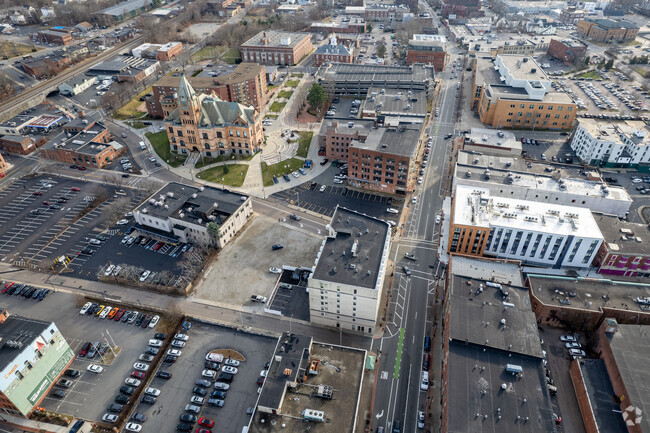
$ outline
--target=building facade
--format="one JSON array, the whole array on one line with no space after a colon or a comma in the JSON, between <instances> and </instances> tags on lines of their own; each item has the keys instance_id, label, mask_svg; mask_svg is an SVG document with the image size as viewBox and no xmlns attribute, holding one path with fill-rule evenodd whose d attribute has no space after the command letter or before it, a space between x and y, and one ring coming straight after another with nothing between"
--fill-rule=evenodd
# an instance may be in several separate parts
<instances>
[{"instance_id":1,"label":"building facade","mask_svg":"<svg viewBox=\"0 0 650 433\"><path fill-rule=\"evenodd\" d=\"M646 166L650 161L650 129L644 121L630 120L617 121L585 118L580 118L576 129L571 141L570 146L583 163L594 166L637 168Z\"/></svg>"},{"instance_id":2,"label":"building facade","mask_svg":"<svg viewBox=\"0 0 650 433\"><path fill-rule=\"evenodd\" d=\"M533 56L537 49L537 45L529 40L525 39L521 39L512 42L508 41L504 42L504 44L496 48L489 50L493 56L500 55L514 55L529 56Z\"/></svg>"},{"instance_id":3,"label":"building facade","mask_svg":"<svg viewBox=\"0 0 650 433\"><path fill-rule=\"evenodd\" d=\"M566 25L573 25L577 24L580 20L584 19L588 12L582 9L577 9L574 7L568 7L568 8L561 10L559 17L559 21Z\"/></svg>"},{"instance_id":4,"label":"building facade","mask_svg":"<svg viewBox=\"0 0 650 433\"><path fill-rule=\"evenodd\" d=\"M308 280L310 316L313 323L372 335L376 327L387 268L391 233L390 226L384 221L337 206L328 228L328 234L320 249L311 275Z\"/></svg>"},{"instance_id":5,"label":"building facade","mask_svg":"<svg viewBox=\"0 0 650 433\"><path fill-rule=\"evenodd\" d=\"M650 252L646 247L650 241L650 236L646 225L627 222L614 217L603 215L595 215L595 218L604 237L604 241L600 247L594 261L594 266L598 268L598 272L605 275L615 275L629 277L650 277Z\"/></svg>"},{"instance_id":6,"label":"building facade","mask_svg":"<svg viewBox=\"0 0 650 433\"><path fill-rule=\"evenodd\" d=\"M68 45L73 43L72 35L68 32L52 30L44 30L37 32L35 40L36 39L42 42L54 44L59 45Z\"/></svg>"},{"instance_id":7,"label":"building facade","mask_svg":"<svg viewBox=\"0 0 650 433\"><path fill-rule=\"evenodd\" d=\"M0 153L0 176L3 177L4 177L8 168L8 165L2 155Z\"/></svg>"},{"instance_id":8,"label":"building facade","mask_svg":"<svg viewBox=\"0 0 650 433\"><path fill-rule=\"evenodd\" d=\"M314 53L313 60L314 58L314 65L319 66L328 63L353 63L354 59L353 52L344 46L342 45L337 45L336 41L336 37L332 37L333 41L329 44L318 47Z\"/></svg>"},{"instance_id":9,"label":"building facade","mask_svg":"<svg viewBox=\"0 0 650 433\"><path fill-rule=\"evenodd\" d=\"M89 77L84 75L79 75L81 76L74 77L58 86L59 92L67 96L73 96L81 93L92 86L98 81L96 76Z\"/></svg>"},{"instance_id":10,"label":"building facade","mask_svg":"<svg viewBox=\"0 0 650 433\"><path fill-rule=\"evenodd\" d=\"M207 94L214 92L223 101L236 102L246 106L253 106L257 111L261 111L266 103L267 91L267 79L265 71L265 66L253 63L240 63L232 73L215 77L185 77L196 91ZM165 76L152 86L152 96L146 100L147 110L149 117L160 118L164 116L161 99L177 92L180 82L180 77Z\"/></svg>"},{"instance_id":11,"label":"building facade","mask_svg":"<svg viewBox=\"0 0 650 433\"><path fill-rule=\"evenodd\" d=\"M553 58L560 60L566 64L575 63L581 60L585 57L587 49L586 45L576 40L560 40L552 39L550 42L549 47L547 51L547 55Z\"/></svg>"},{"instance_id":12,"label":"building facade","mask_svg":"<svg viewBox=\"0 0 650 433\"><path fill-rule=\"evenodd\" d=\"M297 64L313 50L310 33L298 33L274 31L263 31L247 41L240 46L240 51L243 62L251 62L264 64L293 65Z\"/></svg>"},{"instance_id":13,"label":"building facade","mask_svg":"<svg viewBox=\"0 0 650 433\"><path fill-rule=\"evenodd\" d=\"M0 148L7 152L12 153L26 155L37 149L35 141L30 136L14 135L6 135L4 136L0 136Z\"/></svg>"},{"instance_id":14,"label":"building facade","mask_svg":"<svg viewBox=\"0 0 650 433\"><path fill-rule=\"evenodd\" d=\"M629 21L623 20L599 19L584 18L577 22L576 29L581 35L594 41L607 42L621 42L630 40L634 40L637 36L639 31L639 27Z\"/></svg>"},{"instance_id":15,"label":"building facade","mask_svg":"<svg viewBox=\"0 0 650 433\"><path fill-rule=\"evenodd\" d=\"M580 268L590 267L604 238L588 209L513 199L502 197L491 197L488 189L458 185L452 205L448 247L449 253L463 254L474 256L489 256L502 259L519 260L526 264L549 267L556 269L569 267Z\"/></svg>"},{"instance_id":16,"label":"building facade","mask_svg":"<svg viewBox=\"0 0 650 433\"><path fill-rule=\"evenodd\" d=\"M408 45L406 64L411 65L415 63L421 63L433 65L436 72L442 71L445 66L447 57L446 48L447 43L445 36L440 35L414 34Z\"/></svg>"},{"instance_id":17,"label":"building facade","mask_svg":"<svg viewBox=\"0 0 650 433\"><path fill-rule=\"evenodd\" d=\"M54 76L72 64L72 60L68 57L58 54L52 54L48 56L32 59L28 59L21 61L21 65L27 74L28 74L35 78L39 79Z\"/></svg>"},{"instance_id":18,"label":"building facade","mask_svg":"<svg viewBox=\"0 0 650 433\"><path fill-rule=\"evenodd\" d=\"M207 157L231 154L249 155L259 150L263 144L263 130L259 113L254 107L246 107L239 103L223 101L213 93L209 95L203 94L197 95L187 79L182 74L177 95L169 95L163 99L163 109L167 133L172 151L183 154L188 154L196 151Z\"/></svg>"}]
</instances>

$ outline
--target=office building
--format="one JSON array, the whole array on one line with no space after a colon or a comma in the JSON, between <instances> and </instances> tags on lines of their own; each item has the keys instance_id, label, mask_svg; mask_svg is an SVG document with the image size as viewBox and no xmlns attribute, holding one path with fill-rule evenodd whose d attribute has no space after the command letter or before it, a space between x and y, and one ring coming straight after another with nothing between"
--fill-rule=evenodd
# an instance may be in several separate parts
<instances>
[{"instance_id":1,"label":"office building","mask_svg":"<svg viewBox=\"0 0 650 433\"><path fill-rule=\"evenodd\" d=\"M605 275L615 275L629 277L650 277L650 251L647 247L650 242L650 232L646 224L631 223L612 216L600 215L593 215L604 237L604 241L600 247L593 264L598 268L598 272Z\"/></svg>"},{"instance_id":2,"label":"office building","mask_svg":"<svg viewBox=\"0 0 650 433\"><path fill-rule=\"evenodd\" d=\"M253 106L258 112L262 110L266 101L267 89L267 82L265 70L265 66L253 63L240 63L231 73L212 77L185 77L191 86L198 92L208 94L215 93L222 101L236 102L246 106ZM146 102L148 115L153 118L161 118L164 114L160 100L166 96L175 94L180 86L181 76L170 76L166 75L152 86L152 97L148 98Z\"/></svg>"},{"instance_id":3,"label":"office building","mask_svg":"<svg viewBox=\"0 0 650 433\"><path fill-rule=\"evenodd\" d=\"M391 233L390 226L384 221L337 206L330 223L327 228L328 232L319 252L311 275L308 280L310 316L313 323L372 335L376 327L387 269Z\"/></svg>"},{"instance_id":4,"label":"office building","mask_svg":"<svg viewBox=\"0 0 650 433\"><path fill-rule=\"evenodd\" d=\"M615 20L599 18L595 19L589 18L585 18L577 21L576 29L582 36L595 41L604 42L621 42L634 40L637 36L639 32L639 27L631 22L626 20Z\"/></svg>"},{"instance_id":5,"label":"office building","mask_svg":"<svg viewBox=\"0 0 650 433\"><path fill-rule=\"evenodd\" d=\"M337 39L335 35L331 35L329 44L319 46L314 53L313 60L314 58L314 65L319 66L328 63L353 63L354 59L353 52L346 47L337 43Z\"/></svg>"},{"instance_id":6,"label":"office building","mask_svg":"<svg viewBox=\"0 0 650 433\"><path fill-rule=\"evenodd\" d=\"M528 39L521 38L516 40L510 41L504 41L503 44L495 48L491 48L490 52L493 57L497 55L510 55L529 56L533 56L537 48L537 44L532 41Z\"/></svg>"},{"instance_id":7,"label":"office building","mask_svg":"<svg viewBox=\"0 0 650 433\"><path fill-rule=\"evenodd\" d=\"M559 40L551 39L547 52L547 55L563 62L566 64L571 64L580 61L585 57L587 49L587 45L577 40L567 39Z\"/></svg>"},{"instance_id":8,"label":"office building","mask_svg":"<svg viewBox=\"0 0 650 433\"><path fill-rule=\"evenodd\" d=\"M582 9L577 9L574 7L568 7L564 9L560 10L559 21L566 25L573 25L577 24L580 20L584 19L588 12Z\"/></svg>"},{"instance_id":9,"label":"office building","mask_svg":"<svg viewBox=\"0 0 650 433\"><path fill-rule=\"evenodd\" d=\"M266 64L289 65L293 65L297 64L313 50L310 33L302 33L275 31L263 31L247 41L240 46L241 57L243 62L250 62Z\"/></svg>"},{"instance_id":10,"label":"office building","mask_svg":"<svg viewBox=\"0 0 650 433\"><path fill-rule=\"evenodd\" d=\"M635 168L650 162L650 129L644 121L636 120L607 120L587 118L580 118L572 138L570 145L582 162L589 165L596 166L627 168Z\"/></svg>"},{"instance_id":11,"label":"office building","mask_svg":"<svg viewBox=\"0 0 650 433\"><path fill-rule=\"evenodd\" d=\"M575 118L577 107L568 94L551 91L551 81L532 57L507 55L497 55L495 59L481 58L476 59L472 107L478 110L479 117L482 123L498 128L527 129L569 129Z\"/></svg>"},{"instance_id":12,"label":"office building","mask_svg":"<svg viewBox=\"0 0 650 433\"><path fill-rule=\"evenodd\" d=\"M5 135L0 137L0 149L1 149L9 153L12 153L26 155L37 149L35 141L30 136L16 135Z\"/></svg>"},{"instance_id":13,"label":"office building","mask_svg":"<svg viewBox=\"0 0 650 433\"><path fill-rule=\"evenodd\" d=\"M489 189L458 185L452 203L448 253L495 257L502 259L519 260L528 265L556 268L583 268L590 267L603 239L602 235L590 211L584 208L513 199L501 196L491 196Z\"/></svg>"},{"instance_id":14,"label":"office building","mask_svg":"<svg viewBox=\"0 0 650 433\"><path fill-rule=\"evenodd\" d=\"M137 224L135 228L138 233L156 240L175 245L186 243L198 244L208 247L223 248L241 229L252 215L252 201L250 197L226 190L203 186L197 188L175 182L170 182L155 193L146 201L134 210L134 217ZM212 235L209 226L214 223L218 225L219 231L217 236Z\"/></svg>"},{"instance_id":15,"label":"office building","mask_svg":"<svg viewBox=\"0 0 650 433\"><path fill-rule=\"evenodd\" d=\"M0 412L19 417L25 417L36 407L40 404L43 399L74 359L74 354L63 336L54 323L9 314L6 310L0 308Z\"/></svg>"},{"instance_id":16,"label":"office building","mask_svg":"<svg viewBox=\"0 0 650 433\"><path fill-rule=\"evenodd\" d=\"M445 36L440 35L414 34L408 44L406 64L411 65L415 63L421 63L433 65L436 72L442 71L445 66L447 57L446 48L447 42Z\"/></svg>"}]
</instances>

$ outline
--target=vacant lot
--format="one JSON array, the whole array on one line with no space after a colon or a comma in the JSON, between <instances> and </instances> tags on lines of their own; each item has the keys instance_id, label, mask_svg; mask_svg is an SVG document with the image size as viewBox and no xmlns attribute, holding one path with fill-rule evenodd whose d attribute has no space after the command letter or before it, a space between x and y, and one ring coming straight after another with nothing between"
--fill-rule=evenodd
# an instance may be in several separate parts
<instances>
[{"instance_id":1,"label":"vacant lot","mask_svg":"<svg viewBox=\"0 0 650 433\"><path fill-rule=\"evenodd\" d=\"M238 164L217 166L203 171L197 174L197 177L204 180L215 183L238 187L242 185L246 176L248 169L248 165Z\"/></svg>"},{"instance_id":2,"label":"vacant lot","mask_svg":"<svg viewBox=\"0 0 650 433\"><path fill-rule=\"evenodd\" d=\"M14 57L21 56L38 51L33 46L29 45L5 41L5 42L0 43L0 58L9 58Z\"/></svg>"}]
</instances>

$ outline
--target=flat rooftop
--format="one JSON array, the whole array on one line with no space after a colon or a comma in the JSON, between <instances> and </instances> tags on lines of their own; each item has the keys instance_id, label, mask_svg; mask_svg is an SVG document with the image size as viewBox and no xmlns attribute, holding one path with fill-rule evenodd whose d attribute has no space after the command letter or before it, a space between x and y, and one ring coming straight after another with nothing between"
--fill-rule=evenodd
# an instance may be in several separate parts
<instances>
[{"instance_id":1,"label":"flat rooftop","mask_svg":"<svg viewBox=\"0 0 650 433\"><path fill-rule=\"evenodd\" d=\"M192 87L196 89L202 89L214 87L218 87L223 85L240 83L254 78L264 74L266 70L265 66L253 63L241 63L234 68L230 66L226 67L218 66L219 67L204 68L200 75L195 77L185 76ZM163 86L178 89L181 77L179 76L164 76L153 86ZM210 75L211 72L214 76Z\"/></svg>"},{"instance_id":2,"label":"flat rooftop","mask_svg":"<svg viewBox=\"0 0 650 433\"><path fill-rule=\"evenodd\" d=\"M458 255L453 255L450 260L449 274L462 275L470 275L474 278L517 286L524 287L524 282L519 264L520 262L501 259L489 258L481 258Z\"/></svg>"},{"instance_id":3,"label":"flat rooftop","mask_svg":"<svg viewBox=\"0 0 650 433\"><path fill-rule=\"evenodd\" d=\"M454 274L451 278L450 307L450 338L456 341L481 347L487 347L511 353L542 359L542 352L535 315L531 308L528 289L498 282L496 287L488 285L485 280Z\"/></svg>"},{"instance_id":4,"label":"flat rooftop","mask_svg":"<svg viewBox=\"0 0 650 433\"><path fill-rule=\"evenodd\" d=\"M128 14L129 12L137 10L152 4L152 0L130 0L104 9L98 12L102 14L114 16L120 16L124 14Z\"/></svg>"},{"instance_id":5,"label":"flat rooftop","mask_svg":"<svg viewBox=\"0 0 650 433\"><path fill-rule=\"evenodd\" d=\"M469 432L512 433L546 433L556 431L552 418L553 411L549 394L547 390L542 360L523 355L453 341L449 344L447 397L448 425L447 431L451 433ZM522 368L522 375L514 375L506 371L506 364L515 365ZM502 416L501 420L497 419L498 413Z\"/></svg>"},{"instance_id":6,"label":"flat rooftop","mask_svg":"<svg viewBox=\"0 0 650 433\"><path fill-rule=\"evenodd\" d=\"M330 79L336 82L347 81L367 81L379 83L386 82L423 82L434 78L434 68L419 64L409 66L395 66L360 64L334 63L327 67L320 67L319 74L324 79Z\"/></svg>"},{"instance_id":7,"label":"flat rooftop","mask_svg":"<svg viewBox=\"0 0 650 433\"><path fill-rule=\"evenodd\" d=\"M0 326L0 371L4 370L15 358L41 334L51 324L48 322L14 315L10 315ZM18 342L23 346L19 347L10 347L7 343L10 341Z\"/></svg>"},{"instance_id":8,"label":"flat rooftop","mask_svg":"<svg viewBox=\"0 0 650 433\"><path fill-rule=\"evenodd\" d=\"M610 433L628 433L627 427L620 413L620 404L614 400L615 393L606 368L605 361L601 359L584 358L578 364L586 389L590 406L599 431Z\"/></svg>"},{"instance_id":9,"label":"flat rooftop","mask_svg":"<svg viewBox=\"0 0 650 433\"><path fill-rule=\"evenodd\" d=\"M30 115L17 115L12 118L4 122L0 123L0 126L5 127L14 127L22 125L34 119L34 116Z\"/></svg>"},{"instance_id":10,"label":"flat rooftop","mask_svg":"<svg viewBox=\"0 0 650 433\"><path fill-rule=\"evenodd\" d=\"M625 142L621 138L620 133L632 140L636 146L645 146L650 145L650 128L644 121L636 120L608 120L588 118L578 118L579 125L583 127L592 137L599 137L604 141L612 142L618 145L625 146Z\"/></svg>"},{"instance_id":11,"label":"flat rooftop","mask_svg":"<svg viewBox=\"0 0 650 433\"><path fill-rule=\"evenodd\" d=\"M624 325L619 324L617 332L610 336L610 345L619 371L632 404L642 411L643 415L650 413L650 369L648 369L648 359L650 359L650 326ZM650 420L649 416L642 416L640 424L642 432L650 431Z\"/></svg>"},{"instance_id":12,"label":"flat rooftop","mask_svg":"<svg viewBox=\"0 0 650 433\"><path fill-rule=\"evenodd\" d=\"M455 224L480 227L505 226L525 231L560 234L566 236L577 236L588 238L598 239L602 236L589 209L580 207L566 206L525 200L521 200L498 196L491 197L489 190L481 187L458 185L456 188L453 220Z\"/></svg>"},{"instance_id":13,"label":"flat rooftop","mask_svg":"<svg viewBox=\"0 0 650 433\"><path fill-rule=\"evenodd\" d=\"M248 433L263 433L279 431L289 433L320 432L351 432L355 430L358 404L358 397L361 386L365 364L365 351L361 350L323 344L314 342L311 347L310 360L319 360L319 369L316 375L301 371L305 380L295 388L288 388L281 404L281 415L274 415L257 411L249 429ZM306 409L324 412L325 422L303 421L302 412ZM331 386L333 390L332 399L327 399L316 397L317 386ZM268 377L259 400L261 406L269 381ZM269 372L271 375L276 363L274 361ZM305 366L309 367L309 361L305 359Z\"/></svg>"},{"instance_id":14,"label":"flat rooftop","mask_svg":"<svg viewBox=\"0 0 650 433\"><path fill-rule=\"evenodd\" d=\"M650 230L646 224L640 224L624 221L616 217L599 214L594 214L594 218L602 234L610 249L615 252L619 251L624 254L636 254L647 255L649 251L650 239Z\"/></svg>"},{"instance_id":15,"label":"flat rooftop","mask_svg":"<svg viewBox=\"0 0 650 433\"><path fill-rule=\"evenodd\" d=\"M413 157L417 148L424 124L400 124L395 127L384 127L371 130L363 142L359 140L355 140L351 141L348 147L375 151L390 155L394 155L408 157Z\"/></svg>"},{"instance_id":16,"label":"flat rooftop","mask_svg":"<svg viewBox=\"0 0 650 433\"><path fill-rule=\"evenodd\" d=\"M374 126L374 119L369 120L361 119L350 119L349 121L329 119L325 118L322 123L320 134L323 135L327 134L327 131L333 128L335 129L337 134L342 134L351 135L358 133L363 136L367 135Z\"/></svg>"},{"instance_id":17,"label":"flat rooftop","mask_svg":"<svg viewBox=\"0 0 650 433\"><path fill-rule=\"evenodd\" d=\"M385 265L382 261L384 249L390 241L390 226L385 221L337 206L330 223L330 235L324 240L320 255L318 256L312 278L373 289L376 288L377 280Z\"/></svg>"},{"instance_id":18,"label":"flat rooftop","mask_svg":"<svg viewBox=\"0 0 650 433\"><path fill-rule=\"evenodd\" d=\"M291 48L295 46L306 37L310 38L310 33L286 32L267 30L259 33L242 44L241 47L270 47Z\"/></svg>"},{"instance_id":19,"label":"flat rooftop","mask_svg":"<svg viewBox=\"0 0 650 433\"><path fill-rule=\"evenodd\" d=\"M650 313L650 308L644 308L635 300L639 298L650 297L650 285L637 282L602 278L575 278L548 276L529 274L527 283L534 296L547 305L592 311L601 311L603 306L612 309L628 310Z\"/></svg>"},{"instance_id":20,"label":"flat rooftop","mask_svg":"<svg viewBox=\"0 0 650 433\"><path fill-rule=\"evenodd\" d=\"M496 57L500 57L503 64L508 70L511 76L517 80L538 81L549 81L549 77L547 75L534 58L530 56L518 55L509 55L501 54Z\"/></svg>"},{"instance_id":21,"label":"flat rooftop","mask_svg":"<svg viewBox=\"0 0 650 433\"><path fill-rule=\"evenodd\" d=\"M248 196L232 192L225 189L220 189L204 186L198 188L171 181L155 193L146 201L136 208L135 212L142 212L163 219L171 218L188 220L195 224L206 224L212 221L207 217L212 216L216 218L215 222L222 223L231 215L237 211Z\"/></svg>"},{"instance_id":22,"label":"flat rooftop","mask_svg":"<svg viewBox=\"0 0 650 433\"><path fill-rule=\"evenodd\" d=\"M470 142L482 146L522 150L522 145L520 141L516 139L515 134L511 132L484 128L471 128L470 133L465 135L465 142Z\"/></svg>"},{"instance_id":23,"label":"flat rooftop","mask_svg":"<svg viewBox=\"0 0 650 433\"><path fill-rule=\"evenodd\" d=\"M394 89L382 89L375 87L371 87L368 91L367 97L363 102L362 112L374 113L378 111L387 116L413 116L426 117L427 113L427 101L426 90L403 91Z\"/></svg>"}]
</instances>

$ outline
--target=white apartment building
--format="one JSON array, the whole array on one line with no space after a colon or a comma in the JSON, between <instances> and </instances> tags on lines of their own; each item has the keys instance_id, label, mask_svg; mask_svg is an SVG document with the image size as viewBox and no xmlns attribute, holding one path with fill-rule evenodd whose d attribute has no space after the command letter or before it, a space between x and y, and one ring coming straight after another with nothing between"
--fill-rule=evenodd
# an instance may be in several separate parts
<instances>
[{"instance_id":1,"label":"white apartment building","mask_svg":"<svg viewBox=\"0 0 650 433\"><path fill-rule=\"evenodd\" d=\"M582 161L588 165L611 167L627 167L634 168L640 164L650 163L650 137L648 133L650 130L644 121L630 120L605 120L585 118L580 118L571 142L571 147Z\"/></svg>"},{"instance_id":2,"label":"white apartment building","mask_svg":"<svg viewBox=\"0 0 650 433\"><path fill-rule=\"evenodd\" d=\"M463 253L468 252L470 246L475 245L474 254L521 261L526 264L558 269L568 267L581 268L590 266L603 240L603 236L589 209L514 199L500 196L492 196L487 188L457 185L452 212L450 252ZM465 239L465 233L472 232L476 234L470 239Z\"/></svg>"},{"instance_id":3,"label":"white apartment building","mask_svg":"<svg viewBox=\"0 0 650 433\"><path fill-rule=\"evenodd\" d=\"M311 322L368 334L372 334L376 325L390 247L390 226L384 221L338 206L328 227L329 232L320 249L311 275L308 282Z\"/></svg>"},{"instance_id":4,"label":"white apartment building","mask_svg":"<svg viewBox=\"0 0 650 433\"><path fill-rule=\"evenodd\" d=\"M196 188L171 181L134 210L134 217L137 224L135 228L138 233L160 241L172 244L186 243L221 248L231 240L246 223L252 214L252 201L250 197L225 190L208 187L203 187ZM207 227L212 222L219 224L219 238L215 241L211 236Z\"/></svg>"}]
</instances>

